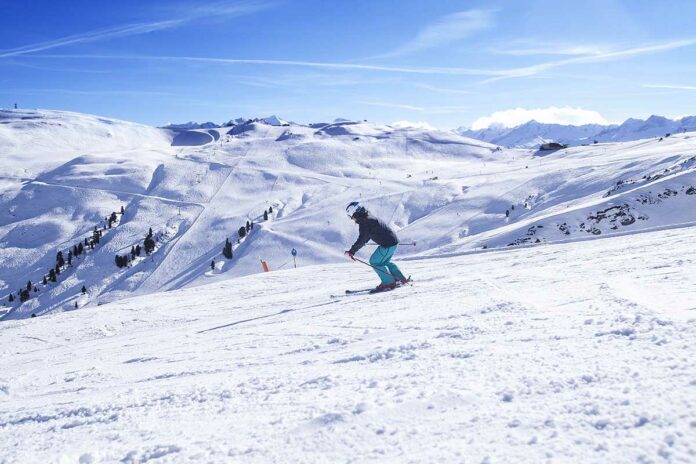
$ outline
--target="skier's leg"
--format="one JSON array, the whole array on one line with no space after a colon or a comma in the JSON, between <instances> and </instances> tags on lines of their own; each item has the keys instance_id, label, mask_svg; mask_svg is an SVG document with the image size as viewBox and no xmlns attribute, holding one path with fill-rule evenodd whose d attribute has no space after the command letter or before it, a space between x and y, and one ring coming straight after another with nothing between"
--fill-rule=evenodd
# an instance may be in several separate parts
<instances>
[{"instance_id":1,"label":"skier's leg","mask_svg":"<svg viewBox=\"0 0 696 464\"><path fill-rule=\"evenodd\" d=\"M399 245L395 245L387 249L387 255L388 257L386 262L384 263L390 273L398 280L406 281L406 279L403 274L397 266L397 265L392 262L391 263L391 259L396 250Z\"/></svg>"},{"instance_id":2,"label":"skier's leg","mask_svg":"<svg viewBox=\"0 0 696 464\"><path fill-rule=\"evenodd\" d=\"M388 261L391 256L388 252L389 249L379 246L371 256L369 261L375 270L381 280L382 284L388 285L394 283L394 279L389 275L390 273L385 265L385 261Z\"/></svg>"},{"instance_id":3,"label":"skier's leg","mask_svg":"<svg viewBox=\"0 0 696 464\"><path fill-rule=\"evenodd\" d=\"M406 278L397 266L397 265L392 262L390 262L386 264L386 265L390 273L399 280L404 281L406 280Z\"/></svg>"}]
</instances>

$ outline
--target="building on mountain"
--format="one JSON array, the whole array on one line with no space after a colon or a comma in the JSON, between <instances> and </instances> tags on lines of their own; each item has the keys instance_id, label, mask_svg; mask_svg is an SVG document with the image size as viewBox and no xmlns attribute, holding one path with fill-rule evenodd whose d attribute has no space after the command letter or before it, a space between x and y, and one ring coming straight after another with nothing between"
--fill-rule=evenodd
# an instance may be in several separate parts
<instances>
[{"instance_id":1,"label":"building on mountain","mask_svg":"<svg viewBox=\"0 0 696 464\"><path fill-rule=\"evenodd\" d=\"M568 147L568 145L554 142L548 142L550 143L545 143L540 146L539 150L544 151L558 150L563 149Z\"/></svg>"}]
</instances>

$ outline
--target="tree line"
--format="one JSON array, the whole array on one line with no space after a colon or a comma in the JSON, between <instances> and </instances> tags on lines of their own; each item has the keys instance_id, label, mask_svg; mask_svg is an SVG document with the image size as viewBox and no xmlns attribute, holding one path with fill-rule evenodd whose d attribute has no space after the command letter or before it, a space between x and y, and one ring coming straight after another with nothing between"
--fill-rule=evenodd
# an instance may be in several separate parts
<instances>
[{"instance_id":1,"label":"tree line","mask_svg":"<svg viewBox=\"0 0 696 464\"><path fill-rule=\"evenodd\" d=\"M89 237L87 237L64 250L58 250L56 254L55 265L47 271L40 280L44 287L52 283L56 283L60 275L72 266L73 260L78 258L90 250L94 250L100 243L104 233L107 229L111 229L119 220L116 212L112 212L110 216L104 218L104 224L101 228L95 225ZM17 297L11 292L8 297L8 302L13 304L18 298L21 304L32 298L32 295L40 292L38 285L33 284L30 278L25 286L17 290ZM87 294L87 288L83 285L81 290L82 294ZM125 211L124 205L120 209L120 214L123 215Z\"/></svg>"},{"instance_id":2,"label":"tree line","mask_svg":"<svg viewBox=\"0 0 696 464\"><path fill-rule=\"evenodd\" d=\"M250 234L254 227L254 222L247 220L245 224L239 227L237 231L237 242L239 245L240 241ZM225 258L229 260L233 259L233 252L232 243L229 238L226 237L224 247L223 245L222 253ZM273 209L271 205L267 210L264 210L263 215L263 220L266 221L269 219L269 215L273 213ZM215 260L211 260L211 270L215 270Z\"/></svg>"}]
</instances>

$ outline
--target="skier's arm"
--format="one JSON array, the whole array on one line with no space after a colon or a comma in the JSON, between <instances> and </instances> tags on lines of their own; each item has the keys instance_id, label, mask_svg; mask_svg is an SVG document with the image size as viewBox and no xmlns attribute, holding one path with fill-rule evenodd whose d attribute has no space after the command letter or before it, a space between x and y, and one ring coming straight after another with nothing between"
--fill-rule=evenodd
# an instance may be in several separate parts
<instances>
[{"instance_id":1,"label":"skier's arm","mask_svg":"<svg viewBox=\"0 0 696 464\"><path fill-rule=\"evenodd\" d=\"M353 255L358 251L369 241L370 237L366 223L362 223L359 227L359 237L350 249L350 254Z\"/></svg>"}]
</instances>

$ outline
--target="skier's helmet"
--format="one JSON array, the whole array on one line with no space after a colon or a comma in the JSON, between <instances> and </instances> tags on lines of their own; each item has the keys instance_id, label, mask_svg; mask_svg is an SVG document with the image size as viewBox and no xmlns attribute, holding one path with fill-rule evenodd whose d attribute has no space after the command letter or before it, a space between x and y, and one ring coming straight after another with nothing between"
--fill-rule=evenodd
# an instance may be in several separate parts
<instances>
[{"instance_id":1,"label":"skier's helmet","mask_svg":"<svg viewBox=\"0 0 696 464\"><path fill-rule=\"evenodd\" d=\"M351 202L346 208L346 212L349 218L353 219L358 215L362 215L367 213L367 210L357 202Z\"/></svg>"}]
</instances>

